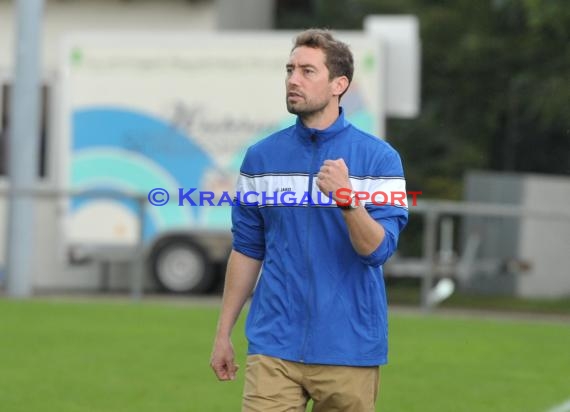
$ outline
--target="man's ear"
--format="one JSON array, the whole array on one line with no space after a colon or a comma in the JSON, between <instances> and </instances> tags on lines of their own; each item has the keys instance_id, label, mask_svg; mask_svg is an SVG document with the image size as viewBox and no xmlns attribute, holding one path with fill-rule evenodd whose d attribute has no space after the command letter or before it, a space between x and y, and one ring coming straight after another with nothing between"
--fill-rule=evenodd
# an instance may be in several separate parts
<instances>
[{"instance_id":1,"label":"man's ear","mask_svg":"<svg viewBox=\"0 0 570 412\"><path fill-rule=\"evenodd\" d=\"M345 92L349 85L349 81L347 77L345 76L340 76L333 79L333 95L338 96Z\"/></svg>"}]
</instances>

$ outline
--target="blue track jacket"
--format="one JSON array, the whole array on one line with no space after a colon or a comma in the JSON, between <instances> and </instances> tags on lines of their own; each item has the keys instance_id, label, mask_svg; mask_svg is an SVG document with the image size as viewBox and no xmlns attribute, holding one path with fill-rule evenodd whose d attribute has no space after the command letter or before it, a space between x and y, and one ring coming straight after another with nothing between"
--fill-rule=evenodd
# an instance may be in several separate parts
<instances>
[{"instance_id":1,"label":"blue track jacket","mask_svg":"<svg viewBox=\"0 0 570 412\"><path fill-rule=\"evenodd\" d=\"M292 361L314 364L365 366L381 365L387 363L387 307L382 265L395 251L399 235L408 220L407 202L395 201L393 206L390 197L392 192L406 192L400 156L389 144L356 128L346 120L341 108L339 118L326 130L306 128L298 118L297 123L268 137L249 148L242 165L237 190L241 205L232 208L233 249L243 254L263 262L261 274L253 297L245 331L249 342L248 354L262 354ZM352 246L342 212L330 198L319 191L314 179L325 160L340 158L346 162L353 190L387 193L387 205L375 205L368 200L365 206L371 216L385 228L386 236L380 246L369 256L359 256ZM376 195L376 203L383 203L384 195Z\"/></svg>"}]
</instances>

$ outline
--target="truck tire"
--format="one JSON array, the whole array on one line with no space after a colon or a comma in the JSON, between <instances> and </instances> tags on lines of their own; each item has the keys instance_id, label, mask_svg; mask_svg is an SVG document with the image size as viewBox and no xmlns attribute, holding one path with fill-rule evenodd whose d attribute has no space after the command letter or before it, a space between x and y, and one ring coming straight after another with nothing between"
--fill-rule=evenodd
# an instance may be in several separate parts
<instances>
[{"instance_id":1,"label":"truck tire","mask_svg":"<svg viewBox=\"0 0 570 412\"><path fill-rule=\"evenodd\" d=\"M183 238L171 238L160 242L154 249L150 256L150 262L153 274L160 287L165 291L173 293L203 293L209 290L216 280L216 276L213 270L213 266L205 249L189 239Z\"/></svg>"}]
</instances>

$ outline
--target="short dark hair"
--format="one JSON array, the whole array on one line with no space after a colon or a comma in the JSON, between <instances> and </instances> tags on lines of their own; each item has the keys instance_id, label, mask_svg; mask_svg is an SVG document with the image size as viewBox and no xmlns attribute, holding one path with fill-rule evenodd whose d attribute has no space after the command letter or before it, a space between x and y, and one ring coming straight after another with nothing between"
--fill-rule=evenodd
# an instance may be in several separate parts
<instances>
[{"instance_id":1,"label":"short dark hair","mask_svg":"<svg viewBox=\"0 0 570 412\"><path fill-rule=\"evenodd\" d=\"M325 64L329 71L329 75L330 79L342 76L346 76L351 83L354 70L354 61L352 53L348 45L335 39L329 30L323 29L309 29L302 32L295 38L293 47L291 51L301 46L320 49L325 53Z\"/></svg>"}]
</instances>

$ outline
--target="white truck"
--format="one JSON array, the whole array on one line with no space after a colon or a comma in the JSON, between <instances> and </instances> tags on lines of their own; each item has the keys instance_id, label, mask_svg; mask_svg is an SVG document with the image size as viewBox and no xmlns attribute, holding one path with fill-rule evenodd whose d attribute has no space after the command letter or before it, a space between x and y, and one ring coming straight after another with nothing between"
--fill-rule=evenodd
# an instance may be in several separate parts
<instances>
[{"instance_id":1,"label":"white truck","mask_svg":"<svg viewBox=\"0 0 570 412\"><path fill-rule=\"evenodd\" d=\"M171 292L203 292L211 288L216 279L211 265L225 260L231 247L230 206L193 205L178 193L190 194L196 204L200 204L199 192L232 193L246 147L267 135L294 122L285 107L285 65L295 33L287 32L225 33L101 33L75 33L66 38L61 57L58 134L58 186L64 190L101 191L119 196L89 197L77 196L67 199L63 216L63 244L77 257L82 250L117 249L143 242L148 271L162 288ZM349 91L342 101L348 119L362 129L381 137L384 133L386 73L381 41L362 32L337 32L338 36L350 45L355 57L355 76Z\"/></svg>"}]
</instances>

